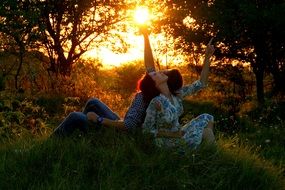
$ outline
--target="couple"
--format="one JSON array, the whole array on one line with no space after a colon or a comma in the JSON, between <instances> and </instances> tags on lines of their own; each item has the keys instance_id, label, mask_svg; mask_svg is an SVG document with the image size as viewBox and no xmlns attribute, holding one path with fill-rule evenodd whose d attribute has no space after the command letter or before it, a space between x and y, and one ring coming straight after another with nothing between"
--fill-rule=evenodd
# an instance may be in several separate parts
<instances>
[{"instance_id":1,"label":"couple","mask_svg":"<svg viewBox=\"0 0 285 190\"><path fill-rule=\"evenodd\" d=\"M212 143L215 139L213 132L214 117L208 114L202 114L195 118L185 125L181 126L178 119L183 112L183 108L182 101L184 97L193 94L206 86L208 78L210 59L214 52L214 48L211 44L212 39L207 46L205 55L203 68L201 74L200 79L189 85L183 86L183 80L180 72L176 69L161 71L155 71L153 56L147 32L142 30L144 38L144 61L147 73L138 82L138 88L140 91L135 96L123 120L102 102L97 99L90 99L85 106L83 112L71 112L58 127L54 131L53 136L69 136L76 128L87 133L88 127L98 127L102 125L105 127L114 127L123 130L131 130L137 128L142 127L143 132L154 134L156 145L171 147L183 144L191 148L197 148L202 140Z\"/></svg>"}]
</instances>

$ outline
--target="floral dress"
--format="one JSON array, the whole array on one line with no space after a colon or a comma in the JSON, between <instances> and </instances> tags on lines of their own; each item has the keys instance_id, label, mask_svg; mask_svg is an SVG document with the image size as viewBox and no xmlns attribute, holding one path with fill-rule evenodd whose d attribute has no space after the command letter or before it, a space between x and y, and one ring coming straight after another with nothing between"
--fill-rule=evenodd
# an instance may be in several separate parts
<instances>
[{"instance_id":1,"label":"floral dress","mask_svg":"<svg viewBox=\"0 0 285 190\"><path fill-rule=\"evenodd\" d=\"M202 135L204 128L208 125L209 121L214 121L213 116L208 114L202 114L192 120L183 126L181 126L179 122L179 118L183 112L183 106L182 102L184 97L193 94L203 88L202 84L199 79L193 83L189 85L183 86L178 92L178 96L172 96L173 102L172 102L162 94L152 99L146 111L146 116L143 125L143 133L151 133L154 135L156 144L161 147L174 147L182 145L183 146L185 145L189 147L194 149L198 147L202 140ZM182 138L176 138L156 137L158 130L162 130L166 131L175 132L181 130L185 133ZM159 112L156 107L157 102L160 104L162 109Z\"/></svg>"}]
</instances>

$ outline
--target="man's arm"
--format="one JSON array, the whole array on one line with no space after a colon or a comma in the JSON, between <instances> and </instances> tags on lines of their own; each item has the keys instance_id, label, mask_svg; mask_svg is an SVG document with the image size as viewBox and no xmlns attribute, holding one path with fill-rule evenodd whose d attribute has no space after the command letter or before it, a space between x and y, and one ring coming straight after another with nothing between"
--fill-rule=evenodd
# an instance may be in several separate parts
<instances>
[{"instance_id":1,"label":"man's arm","mask_svg":"<svg viewBox=\"0 0 285 190\"><path fill-rule=\"evenodd\" d=\"M115 127L116 129L123 130L127 130L127 128L126 128L123 120L111 120L107 118L103 118L102 122L100 123L103 125L109 127ZM99 116L96 113L92 112L88 112L87 115L87 119L92 122L95 123L97 123L97 120Z\"/></svg>"},{"instance_id":2,"label":"man's arm","mask_svg":"<svg viewBox=\"0 0 285 190\"><path fill-rule=\"evenodd\" d=\"M137 93L134 98L124 118L124 120L112 120L105 118L103 118L102 124L107 127L114 127L118 129L123 130L133 129L137 127L140 127L142 124L145 116L146 106L143 100L143 97L142 93ZM87 116L88 120L92 120L91 121L96 123L97 121L98 115L93 112L91 112L87 114Z\"/></svg>"},{"instance_id":3,"label":"man's arm","mask_svg":"<svg viewBox=\"0 0 285 190\"><path fill-rule=\"evenodd\" d=\"M144 62L147 73L154 71L155 71L155 67L153 55L149 39L149 36L146 28L142 28L144 29L141 29L142 35L143 33L144 41Z\"/></svg>"},{"instance_id":4,"label":"man's arm","mask_svg":"<svg viewBox=\"0 0 285 190\"><path fill-rule=\"evenodd\" d=\"M102 122L102 125L109 127L115 127L117 129L125 131L128 129L125 127L125 124L123 120L109 120L111 119L104 118Z\"/></svg>"}]
</instances>

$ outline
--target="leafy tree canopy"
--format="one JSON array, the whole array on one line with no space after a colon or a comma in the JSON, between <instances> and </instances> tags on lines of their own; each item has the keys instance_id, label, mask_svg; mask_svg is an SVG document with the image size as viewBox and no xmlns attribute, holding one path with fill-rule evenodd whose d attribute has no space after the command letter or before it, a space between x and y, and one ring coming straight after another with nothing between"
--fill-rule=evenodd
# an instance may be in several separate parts
<instances>
[{"instance_id":1,"label":"leafy tree canopy","mask_svg":"<svg viewBox=\"0 0 285 190\"><path fill-rule=\"evenodd\" d=\"M257 87L257 95L260 102L264 100L263 79L264 72L267 68L274 76L275 82L277 89L281 89L280 82L284 73L285 39L284 37L285 31L284 27L285 21L284 17L285 13L285 2L281 0L271 1L235 0L231 1L223 0L202 1L196 0L189 1L175 0L168 3L169 17L162 23L170 27L171 31L174 35L183 37L185 47L193 48L193 44L198 45L209 40L211 36L214 36L218 46L219 47L216 52L216 56L239 59L241 61L245 61L250 62L256 75Z\"/></svg>"}]
</instances>

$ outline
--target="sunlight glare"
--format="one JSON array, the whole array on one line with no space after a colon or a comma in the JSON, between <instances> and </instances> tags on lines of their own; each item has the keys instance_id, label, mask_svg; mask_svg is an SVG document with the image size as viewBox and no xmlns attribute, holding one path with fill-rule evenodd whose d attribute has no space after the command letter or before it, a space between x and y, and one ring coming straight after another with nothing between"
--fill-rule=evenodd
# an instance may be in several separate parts
<instances>
[{"instance_id":1,"label":"sunlight glare","mask_svg":"<svg viewBox=\"0 0 285 190\"><path fill-rule=\"evenodd\" d=\"M135 17L135 21L139 24L143 24L147 22L149 18L149 10L145 7L140 7L136 9L134 17Z\"/></svg>"},{"instance_id":2,"label":"sunlight glare","mask_svg":"<svg viewBox=\"0 0 285 190\"><path fill-rule=\"evenodd\" d=\"M128 35L127 41L128 40L133 43L126 53L117 54L117 53L112 52L112 50L107 47L101 47L90 50L89 51L85 53L84 57L87 58L94 58L99 60L103 64L104 68L110 68L114 66L119 66L125 63L127 63L138 60L142 60L143 58L143 46L140 44L143 44L143 39L140 37L133 35Z\"/></svg>"},{"instance_id":3,"label":"sunlight glare","mask_svg":"<svg viewBox=\"0 0 285 190\"><path fill-rule=\"evenodd\" d=\"M138 61L143 61L144 55L144 46L141 44L144 44L143 38L132 33L129 33L126 39L127 43L131 44L126 53L119 53L111 52L113 51L107 47L109 46L101 46L90 50L84 54L85 59L91 58L95 59L101 63L102 63L104 69L107 69ZM174 44L173 39L169 38L166 40L165 34L157 34L159 35L150 36L150 41L154 43L152 43L154 51L154 56L157 61L159 61L161 66L163 67L171 65L179 65L186 62L186 58L183 54L173 50L174 46L169 46L166 54L164 53L159 53L163 50L158 50L162 46L166 46L162 44L168 42L170 44Z\"/></svg>"}]
</instances>

